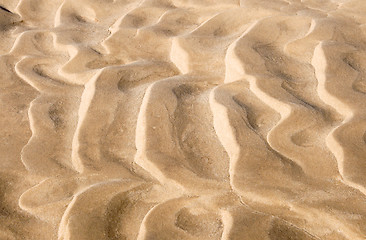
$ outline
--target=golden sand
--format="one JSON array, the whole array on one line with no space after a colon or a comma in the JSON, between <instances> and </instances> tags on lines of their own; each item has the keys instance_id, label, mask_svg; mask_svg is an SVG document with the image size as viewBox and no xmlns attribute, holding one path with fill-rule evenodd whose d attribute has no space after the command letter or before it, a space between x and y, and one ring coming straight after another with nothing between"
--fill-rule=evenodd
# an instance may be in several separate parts
<instances>
[{"instance_id":1,"label":"golden sand","mask_svg":"<svg viewBox=\"0 0 366 240\"><path fill-rule=\"evenodd\" d=\"M360 0L0 0L0 137L0 240L7 240L238 240L366 240L366 1Z\"/></svg>"}]
</instances>

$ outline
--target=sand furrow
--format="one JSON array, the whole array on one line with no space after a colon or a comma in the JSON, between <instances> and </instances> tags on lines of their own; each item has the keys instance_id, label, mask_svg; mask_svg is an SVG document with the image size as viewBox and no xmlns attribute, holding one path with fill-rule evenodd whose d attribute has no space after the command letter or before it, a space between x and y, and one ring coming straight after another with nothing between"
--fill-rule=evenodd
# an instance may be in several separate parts
<instances>
[{"instance_id":1,"label":"sand furrow","mask_svg":"<svg viewBox=\"0 0 366 240\"><path fill-rule=\"evenodd\" d=\"M225 164L225 154L219 143L212 149L208 144L207 140L203 139L196 139L191 135L198 131L205 131L206 134L213 131L212 125L206 126L207 122L202 121L208 105L208 95L204 96L196 102L189 103L189 95L194 93L195 91L200 92L200 88L204 88L209 83L204 83L204 79L199 79L188 76L178 76L156 82L150 85L145 94L140 110L137 122L136 133L136 143L137 151L135 159L136 163L152 174L162 184L169 184L190 192L203 191L210 191L211 188L216 189L223 187L225 190ZM179 119L175 117L184 114L188 109L195 113ZM202 149L194 149L196 144L202 145ZM165 96L164 101L158 97L162 94ZM205 102L207 106L205 111L204 109ZM214 142L210 140L211 146ZM178 105L184 108L179 109ZM221 182L216 180L221 179ZM219 157L217 160L213 159Z\"/></svg>"},{"instance_id":2,"label":"sand furrow","mask_svg":"<svg viewBox=\"0 0 366 240\"><path fill-rule=\"evenodd\" d=\"M134 138L134 129L124 130L123 122L130 121L136 126L138 108L133 112L129 100L129 96L133 95L138 96L141 100L148 83L161 78L172 76L176 74L176 70L168 64L141 61L126 65L104 68L87 83L84 90L79 110L79 117L78 126L73 139L73 161L81 173L87 168L97 170L102 169L106 162L115 163L120 163L132 171L132 167L135 146L131 144L130 140Z\"/></svg>"},{"instance_id":3,"label":"sand furrow","mask_svg":"<svg viewBox=\"0 0 366 240\"><path fill-rule=\"evenodd\" d=\"M25 57L15 65L15 69L16 73L42 94L31 102L28 112L31 130L32 130L32 137L24 147L22 151L22 160L27 169L42 174L56 174L52 171L61 172L69 171L72 166L70 163L72 135L76 126L75 123L76 115L68 114L70 112L75 112L78 106L78 99L81 93L80 89L71 87L59 81L54 80L43 72L39 58ZM49 64L48 60L44 59L45 65ZM52 141L45 141L51 136ZM41 143L45 142L46 146Z\"/></svg>"},{"instance_id":4,"label":"sand furrow","mask_svg":"<svg viewBox=\"0 0 366 240\"><path fill-rule=\"evenodd\" d=\"M58 239L63 240L103 239L108 239L105 231L109 221L113 221L113 219L106 219L102 217L111 198L122 192L127 191L134 187L138 187L138 183L133 182L131 183L118 179L114 180L110 180L92 185L81 192L75 195L65 211L59 226L59 230ZM102 194L104 198L97 197Z\"/></svg>"},{"instance_id":5,"label":"sand furrow","mask_svg":"<svg viewBox=\"0 0 366 240\"><path fill-rule=\"evenodd\" d=\"M157 238L162 239L188 239L192 240L205 239L222 239L224 232L225 224L226 219L222 218L218 209L230 207L225 205L235 204L227 194L214 197L186 197L172 198L157 205L152 208L145 217L142 223L137 239L153 239ZM224 203L220 199L224 198L230 202ZM167 212L169 215L163 218L160 216L166 216Z\"/></svg>"},{"instance_id":6,"label":"sand furrow","mask_svg":"<svg viewBox=\"0 0 366 240\"><path fill-rule=\"evenodd\" d=\"M228 48L226 59L227 68L225 82L231 82L237 80L244 79L249 82L251 91L265 103L281 115L281 120L272 128L267 137L268 142L273 149L294 161L308 174L314 176L333 176L337 174L336 162L329 153L320 146L317 138L321 131L326 134L328 130L320 127L330 121L323 116L320 108L308 102L312 99L299 91L304 91L304 86L311 85L307 81L311 79L312 69L307 66L303 67L280 50L283 44L283 38L287 39L291 36L306 33L309 22L307 18L299 18L297 23L287 21L285 17L278 17L277 20L269 19L256 23ZM273 29L272 34L277 33L276 38L264 33L266 27ZM294 33L290 32L291 27L297 29L301 26L306 29ZM317 135L313 136L310 129L317 129ZM281 27L288 29L286 33L280 32ZM326 167L329 172L323 172ZM281 26L287 23L287 27Z\"/></svg>"},{"instance_id":7,"label":"sand furrow","mask_svg":"<svg viewBox=\"0 0 366 240\"><path fill-rule=\"evenodd\" d=\"M319 202L324 200L318 199L310 194L323 190L318 188L319 184L330 194L329 197L333 195L339 196L337 192L352 191L350 188L341 184L335 188L332 185L320 180L315 180L305 175L300 168L295 165L290 161L283 158L268 148L265 143L251 127L245 113L245 108L241 107L232 99L230 94L222 90L218 89L211 94L211 104L214 115L217 119L215 122L215 128L218 135L230 157L230 169L231 183L232 187L244 201L250 206L262 212L280 217L314 235L322 239L332 239L324 229L336 227L339 231L338 239L342 239L342 235L347 238L362 239L364 227L359 228L351 226L353 221L359 221L345 216L340 219L326 208L320 208ZM312 220L316 216L325 225L319 226L313 225ZM306 224L297 221L295 216L301 216L300 218L308 219ZM305 191L309 198L299 198L295 196L299 194L302 195ZM360 193L353 190L357 197L355 199L361 197ZM355 211L365 211L364 206L359 205L361 208ZM338 236L333 231L333 237ZM277 189L275 192L269 189Z\"/></svg>"},{"instance_id":8,"label":"sand furrow","mask_svg":"<svg viewBox=\"0 0 366 240\"><path fill-rule=\"evenodd\" d=\"M197 74L210 72L214 76L218 76L223 77L225 72L224 57L227 48L234 39L240 36L244 30L248 27L249 23L259 16L255 13L247 13L242 9L235 8L223 12L213 16L202 23L192 31L186 34L180 35L173 39L171 54L171 59L183 74L192 73ZM207 61L200 61L203 57L207 58ZM208 69L214 69L214 71L210 70ZM261 13L263 16L265 13Z\"/></svg>"},{"instance_id":9,"label":"sand furrow","mask_svg":"<svg viewBox=\"0 0 366 240\"><path fill-rule=\"evenodd\" d=\"M364 120L364 105L365 93L361 92L355 91L354 87L357 80L363 77L361 72L364 68L358 71L357 66L362 67L357 61L356 50L351 46L334 42L321 42L315 49L312 62L316 71L319 82L318 92L321 97L325 102L333 107L344 116L343 122L331 131L327 138L327 144L333 153L337 158L340 172L346 183L358 189L365 194L366 193L364 176L365 166L364 157L366 153L366 147L364 137L366 129L366 123Z\"/></svg>"}]
</instances>

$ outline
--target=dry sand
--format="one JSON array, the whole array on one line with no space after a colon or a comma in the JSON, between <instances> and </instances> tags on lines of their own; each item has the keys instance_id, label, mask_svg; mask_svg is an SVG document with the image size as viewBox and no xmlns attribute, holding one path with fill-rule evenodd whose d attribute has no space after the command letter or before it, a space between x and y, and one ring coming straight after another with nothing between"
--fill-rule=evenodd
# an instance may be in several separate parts
<instances>
[{"instance_id":1,"label":"dry sand","mask_svg":"<svg viewBox=\"0 0 366 240\"><path fill-rule=\"evenodd\" d=\"M366 240L366 1L360 0L1 0L0 19L0 137L0 240L30 239L35 240L215 240Z\"/></svg>"}]
</instances>

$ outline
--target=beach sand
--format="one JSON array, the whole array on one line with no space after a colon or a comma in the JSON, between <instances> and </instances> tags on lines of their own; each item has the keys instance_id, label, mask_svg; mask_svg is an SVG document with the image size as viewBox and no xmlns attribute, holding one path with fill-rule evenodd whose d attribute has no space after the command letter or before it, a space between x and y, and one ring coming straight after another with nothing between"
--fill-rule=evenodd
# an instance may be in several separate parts
<instances>
[{"instance_id":1,"label":"beach sand","mask_svg":"<svg viewBox=\"0 0 366 240\"><path fill-rule=\"evenodd\" d=\"M366 1L358 0L0 0L0 240L7 240L236 240L366 240Z\"/></svg>"}]
</instances>

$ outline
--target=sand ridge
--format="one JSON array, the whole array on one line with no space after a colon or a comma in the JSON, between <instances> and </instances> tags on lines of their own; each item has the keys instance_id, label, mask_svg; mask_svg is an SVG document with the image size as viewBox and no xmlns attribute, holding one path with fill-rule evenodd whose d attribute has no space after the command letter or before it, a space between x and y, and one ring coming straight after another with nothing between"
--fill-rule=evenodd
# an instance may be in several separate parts
<instances>
[{"instance_id":1,"label":"sand ridge","mask_svg":"<svg viewBox=\"0 0 366 240\"><path fill-rule=\"evenodd\" d=\"M361 0L224 0L79 0L21 0L13 1L1 0L0 5L0 85L1 166L0 177L0 239L78 240L127 239L219 239L278 240L282 239L315 240L362 240L366 238L366 112L366 4Z\"/></svg>"}]
</instances>

